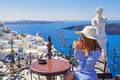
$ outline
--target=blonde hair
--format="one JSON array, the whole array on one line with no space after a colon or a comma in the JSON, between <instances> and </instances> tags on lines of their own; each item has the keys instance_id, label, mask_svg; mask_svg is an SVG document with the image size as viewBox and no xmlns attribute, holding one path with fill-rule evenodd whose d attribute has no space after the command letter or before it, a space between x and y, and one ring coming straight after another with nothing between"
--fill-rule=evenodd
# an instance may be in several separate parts
<instances>
[{"instance_id":1,"label":"blonde hair","mask_svg":"<svg viewBox=\"0 0 120 80\"><path fill-rule=\"evenodd\" d=\"M91 51L95 51L96 49L100 49L101 51L101 48L98 42L97 41L97 40L92 39L88 38L83 35L84 42L83 43L82 51L84 52L88 52L89 53Z\"/></svg>"}]
</instances>

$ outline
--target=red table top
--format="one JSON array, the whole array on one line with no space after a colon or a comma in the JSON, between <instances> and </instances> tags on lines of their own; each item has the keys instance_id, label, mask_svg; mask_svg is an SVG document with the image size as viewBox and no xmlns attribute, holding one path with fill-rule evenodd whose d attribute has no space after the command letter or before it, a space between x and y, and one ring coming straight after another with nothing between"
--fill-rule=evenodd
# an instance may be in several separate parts
<instances>
[{"instance_id":1,"label":"red table top","mask_svg":"<svg viewBox=\"0 0 120 80\"><path fill-rule=\"evenodd\" d=\"M47 64L40 64L37 62L32 63L30 66L31 71L38 74L46 76L49 75L53 76L63 74L67 72L70 68L70 66L69 62L63 60L55 59L47 59L46 62L47 60Z\"/></svg>"}]
</instances>

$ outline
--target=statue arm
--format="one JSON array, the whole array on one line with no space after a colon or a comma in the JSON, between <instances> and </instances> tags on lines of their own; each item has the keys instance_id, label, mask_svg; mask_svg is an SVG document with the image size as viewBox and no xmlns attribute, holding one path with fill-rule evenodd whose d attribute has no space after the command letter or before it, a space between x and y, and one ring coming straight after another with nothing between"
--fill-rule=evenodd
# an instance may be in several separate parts
<instances>
[{"instance_id":1,"label":"statue arm","mask_svg":"<svg viewBox=\"0 0 120 80\"><path fill-rule=\"evenodd\" d=\"M95 20L93 19L92 18L91 23L94 28L96 24L97 24Z\"/></svg>"},{"instance_id":2,"label":"statue arm","mask_svg":"<svg viewBox=\"0 0 120 80\"><path fill-rule=\"evenodd\" d=\"M103 17L104 20L107 20L107 17Z\"/></svg>"},{"instance_id":3,"label":"statue arm","mask_svg":"<svg viewBox=\"0 0 120 80\"><path fill-rule=\"evenodd\" d=\"M106 20L107 20L107 17L103 18Z\"/></svg>"}]
</instances>

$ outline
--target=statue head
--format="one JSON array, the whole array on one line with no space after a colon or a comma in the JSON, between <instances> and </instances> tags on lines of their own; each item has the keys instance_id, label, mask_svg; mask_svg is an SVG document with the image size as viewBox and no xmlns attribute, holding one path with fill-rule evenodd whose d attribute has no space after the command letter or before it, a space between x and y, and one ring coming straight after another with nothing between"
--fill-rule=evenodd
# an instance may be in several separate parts
<instances>
[{"instance_id":1,"label":"statue head","mask_svg":"<svg viewBox=\"0 0 120 80\"><path fill-rule=\"evenodd\" d=\"M98 7L96 10L96 12L98 15L102 15L103 9L104 8Z\"/></svg>"}]
</instances>

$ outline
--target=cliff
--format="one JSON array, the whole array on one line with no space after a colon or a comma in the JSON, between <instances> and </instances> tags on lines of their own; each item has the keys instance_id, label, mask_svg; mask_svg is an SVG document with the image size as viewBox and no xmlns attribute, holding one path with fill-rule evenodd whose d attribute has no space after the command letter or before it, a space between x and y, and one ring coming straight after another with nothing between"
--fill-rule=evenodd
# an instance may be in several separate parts
<instances>
[{"instance_id":1,"label":"cliff","mask_svg":"<svg viewBox=\"0 0 120 80\"><path fill-rule=\"evenodd\" d=\"M106 34L120 34L120 23L110 23L106 24L105 28ZM80 31L86 26L91 24L87 24L85 25L81 25L71 26L63 28L61 29L66 29L78 31Z\"/></svg>"}]
</instances>

